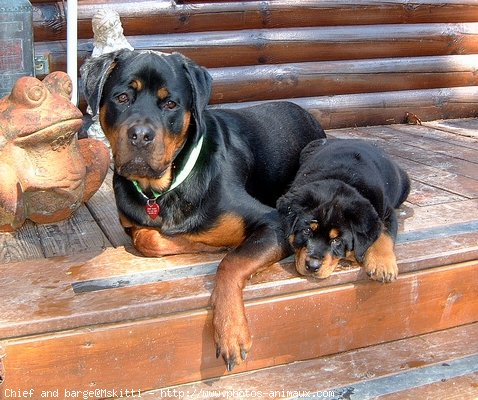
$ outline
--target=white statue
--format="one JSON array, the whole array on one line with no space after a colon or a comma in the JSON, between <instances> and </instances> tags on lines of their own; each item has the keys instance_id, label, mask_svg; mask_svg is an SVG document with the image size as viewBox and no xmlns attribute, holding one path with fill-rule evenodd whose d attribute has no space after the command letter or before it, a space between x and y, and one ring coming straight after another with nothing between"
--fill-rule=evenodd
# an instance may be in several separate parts
<instances>
[{"instance_id":1,"label":"white statue","mask_svg":"<svg viewBox=\"0 0 478 400\"><path fill-rule=\"evenodd\" d=\"M103 8L98 11L94 16L92 20L92 26L94 37L92 57L97 57L100 55L125 48L132 50L134 49L126 39L123 33L123 30L119 14L114 10Z\"/></svg>"},{"instance_id":2,"label":"white statue","mask_svg":"<svg viewBox=\"0 0 478 400\"><path fill-rule=\"evenodd\" d=\"M94 35L92 57L97 57L103 54L118 50L125 48L132 50L134 49L125 38L119 14L114 10L103 8L98 11L93 17L92 22L92 28ZM97 114L93 118L93 122L88 131L88 136L99 140L106 144L110 149L110 145L101 128ZM88 107L87 112L91 115L93 114L89 106Z\"/></svg>"}]
</instances>

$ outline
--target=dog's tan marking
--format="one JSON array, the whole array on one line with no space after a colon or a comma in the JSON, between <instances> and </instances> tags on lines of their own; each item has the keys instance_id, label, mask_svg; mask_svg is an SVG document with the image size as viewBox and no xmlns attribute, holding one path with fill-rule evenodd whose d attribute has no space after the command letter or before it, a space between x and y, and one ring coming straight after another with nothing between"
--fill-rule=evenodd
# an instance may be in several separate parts
<instances>
[{"instance_id":1,"label":"dog's tan marking","mask_svg":"<svg viewBox=\"0 0 478 400\"><path fill-rule=\"evenodd\" d=\"M334 228L332 228L329 232L329 237L330 239L334 239L339 237L341 233L338 229Z\"/></svg>"},{"instance_id":2,"label":"dog's tan marking","mask_svg":"<svg viewBox=\"0 0 478 400\"><path fill-rule=\"evenodd\" d=\"M107 111L107 107L105 103L99 110L99 120L103 131L110 144L113 156L116 154L118 147L118 139L120 135L115 129L115 128L108 125L105 120Z\"/></svg>"},{"instance_id":3,"label":"dog's tan marking","mask_svg":"<svg viewBox=\"0 0 478 400\"><path fill-rule=\"evenodd\" d=\"M221 247L236 247L242 243L245 239L245 222L241 216L230 213L221 216L212 228L198 233L184 235L187 239L193 242L199 242L210 246Z\"/></svg>"},{"instance_id":4,"label":"dog's tan marking","mask_svg":"<svg viewBox=\"0 0 478 400\"><path fill-rule=\"evenodd\" d=\"M157 97L162 100L166 99L169 95L169 90L165 87L161 87L157 92Z\"/></svg>"},{"instance_id":5,"label":"dog's tan marking","mask_svg":"<svg viewBox=\"0 0 478 400\"><path fill-rule=\"evenodd\" d=\"M144 85L142 81L138 79L134 79L130 84L130 88L131 86L134 90L139 91L143 90L144 86Z\"/></svg>"},{"instance_id":6,"label":"dog's tan marking","mask_svg":"<svg viewBox=\"0 0 478 400\"><path fill-rule=\"evenodd\" d=\"M307 251L306 247L302 247L296 251L295 256L295 264L297 272L302 275L312 275L316 278L320 279L324 279L330 276L334 271L339 264L340 258L333 257L330 253L326 254L322 260L322 264L318 271L314 273L308 271L306 267L307 255Z\"/></svg>"},{"instance_id":7,"label":"dog's tan marking","mask_svg":"<svg viewBox=\"0 0 478 400\"><path fill-rule=\"evenodd\" d=\"M390 282L396 279L398 274L398 269L394 249L394 241L387 233L382 232L376 241L368 249L365 254L363 265L365 270L371 279L384 282Z\"/></svg>"},{"instance_id":8,"label":"dog's tan marking","mask_svg":"<svg viewBox=\"0 0 478 400\"><path fill-rule=\"evenodd\" d=\"M165 236L158 230L153 228L133 226L130 231L134 247L145 256L152 257L162 257L162 256L179 254L205 252L213 252L221 250L220 248L213 247L197 242L193 242L191 241L183 235Z\"/></svg>"},{"instance_id":9,"label":"dog's tan marking","mask_svg":"<svg viewBox=\"0 0 478 400\"><path fill-rule=\"evenodd\" d=\"M310 229L315 232L316 231L318 230L319 226L319 225L318 221L314 220L310 221Z\"/></svg>"}]
</instances>

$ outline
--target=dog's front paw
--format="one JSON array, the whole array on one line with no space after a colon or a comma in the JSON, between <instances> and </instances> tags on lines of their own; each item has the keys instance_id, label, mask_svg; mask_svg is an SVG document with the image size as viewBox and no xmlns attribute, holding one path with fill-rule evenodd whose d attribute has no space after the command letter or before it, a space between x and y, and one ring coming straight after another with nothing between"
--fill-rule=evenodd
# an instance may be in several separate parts
<instances>
[{"instance_id":1,"label":"dog's front paw","mask_svg":"<svg viewBox=\"0 0 478 400\"><path fill-rule=\"evenodd\" d=\"M245 316L243 303L241 294L231 295L231 293L223 295L221 289L216 288L212 296L214 338L216 349L216 357L222 356L226 364L227 370L230 371L238 364L245 360L252 344L252 340L249 331L247 320Z\"/></svg>"},{"instance_id":2,"label":"dog's front paw","mask_svg":"<svg viewBox=\"0 0 478 400\"><path fill-rule=\"evenodd\" d=\"M398 269L394 249L394 240L387 234L381 233L379 237L368 249L365 254L363 265L366 272L369 277L374 280L384 282L390 282L396 279L398 275Z\"/></svg>"},{"instance_id":3,"label":"dog's front paw","mask_svg":"<svg viewBox=\"0 0 478 400\"><path fill-rule=\"evenodd\" d=\"M396 259L393 253L391 255L383 256L375 256L366 258L364 264L364 268L368 276L372 279L377 281L386 282L390 282L396 279L398 275L398 269Z\"/></svg>"}]
</instances>

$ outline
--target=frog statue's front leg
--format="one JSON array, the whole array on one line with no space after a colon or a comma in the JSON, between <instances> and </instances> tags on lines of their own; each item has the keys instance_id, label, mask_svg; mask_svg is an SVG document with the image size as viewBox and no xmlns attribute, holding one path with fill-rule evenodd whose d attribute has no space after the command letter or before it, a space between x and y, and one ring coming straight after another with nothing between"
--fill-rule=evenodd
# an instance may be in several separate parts
<instances>
[{"instance_id":1,"label":"frog statue's front leg","mask_svg":"<svg viewBox=\"0 0 478 400\"><path fill-rule=\"evenodd\" d=\"M85 187L82 201L84 202L88 201L91 197L100 187L107 173L110 162L110 155L109 150L105 144L98 140L89 138L86 138L78 140L79 151L84 161L86 168L85 183Z\"/></svg>"},{"instance_id":2,"label":"frog statue's front leg","mask_svg":"<svg viewBox=\"0 0 478 400\"><path fill-rule=\"evenodd\" d=\"M22 188L17 176L17 172L7 164L0 162L0 232L9 232L19 228L26 219L26 215Z\"/></svg>"}]
</instances>

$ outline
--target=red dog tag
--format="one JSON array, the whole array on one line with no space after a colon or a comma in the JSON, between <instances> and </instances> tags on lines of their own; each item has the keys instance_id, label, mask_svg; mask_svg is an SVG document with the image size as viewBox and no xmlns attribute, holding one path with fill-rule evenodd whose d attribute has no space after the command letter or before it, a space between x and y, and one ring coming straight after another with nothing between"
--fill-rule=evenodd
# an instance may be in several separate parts
<instances>
[{"instance_id":1,"label":"red dog tag","mask_svg":"<svg viewBox=\"0 0 478 400\"><path fill-rule=\"evenodd\" d=\"M150 199L147 202L146 206L145 204L145 210L149 217L154 220L155 219L158 217L160 210L160 208L155 199Z\"/></svg>"}]
</instances>

